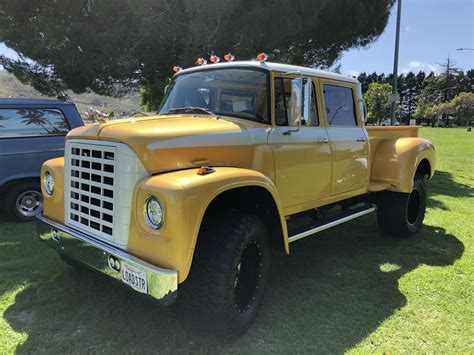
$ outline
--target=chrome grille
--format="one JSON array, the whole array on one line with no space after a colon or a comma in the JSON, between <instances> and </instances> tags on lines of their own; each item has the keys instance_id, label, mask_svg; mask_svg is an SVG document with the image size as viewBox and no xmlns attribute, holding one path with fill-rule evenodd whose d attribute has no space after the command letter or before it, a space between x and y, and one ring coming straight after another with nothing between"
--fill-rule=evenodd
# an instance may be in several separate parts
<instances>
[{"instance_id":1,"label":"chrome grille","mask_svg":"<svg viewBox=\"0 0 474 355\"><path fill-rule=\"evenodd\" d=\"M69 144L70 153L69 218L69 223L82 229L93 230L95 235L113 241L114 225L114 205L115 185L116 180L115 176L116 150L114 146L103 146L87 144L76 144Z\"/></svg>"},{"instance_id":2,"label":"chrome grille","mask_svg":"<svg viewBox=\"0 0 474 355\"><path fill-rule=\"evenodd\" d=\"M107 141L80 139L67 139L65 151L64 188L64 207L65 225L80 230L98 239L103 240L122 249L127 250L134 188L139 181L149 175L135 152L127 145L122 143Z\"/></svg>"}]
</instances>

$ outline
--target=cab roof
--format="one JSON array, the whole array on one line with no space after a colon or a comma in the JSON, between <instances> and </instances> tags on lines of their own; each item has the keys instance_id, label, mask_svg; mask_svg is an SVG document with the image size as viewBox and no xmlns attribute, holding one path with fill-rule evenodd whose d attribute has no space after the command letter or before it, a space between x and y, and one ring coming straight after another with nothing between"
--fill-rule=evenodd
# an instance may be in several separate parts
<instances>
[{"instance_id":1,"label":"cab roof","mask_svg":"<svg viewBox=\"0 0 474 355\"><path fill-rule=\"evenodd\" d=\"M188 73L223 68L255 68L264 69L269 71L282 72L299 72L305 75L348 82L354 83L358 83L358 80L352 77L327 71L305 67L292 65L269 62L249 61L233 61L231 62L222 62L214 64L207 64L184 69L175 75L178 76Z\"/></svg>"}]
</instances>

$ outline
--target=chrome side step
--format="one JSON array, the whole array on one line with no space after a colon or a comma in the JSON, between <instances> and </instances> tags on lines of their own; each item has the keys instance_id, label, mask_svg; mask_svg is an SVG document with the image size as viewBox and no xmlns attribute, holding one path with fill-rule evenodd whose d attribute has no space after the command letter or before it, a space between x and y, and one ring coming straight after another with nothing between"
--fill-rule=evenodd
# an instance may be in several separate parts
<instances>
[{"instance_id":1,"label":"chrome side step","mask_svg":"<svg viewBox=\"0 0 474 355\"><path fill-rule=\"evenodd\" d=\"M343 217L341 218L316 227L300 233L293 236L289 237L289 241L290 243L309 236L322 231L333 227L368 214L374 212L376 209L375 205L371 207Z\"/></svg>"}]
</instances>

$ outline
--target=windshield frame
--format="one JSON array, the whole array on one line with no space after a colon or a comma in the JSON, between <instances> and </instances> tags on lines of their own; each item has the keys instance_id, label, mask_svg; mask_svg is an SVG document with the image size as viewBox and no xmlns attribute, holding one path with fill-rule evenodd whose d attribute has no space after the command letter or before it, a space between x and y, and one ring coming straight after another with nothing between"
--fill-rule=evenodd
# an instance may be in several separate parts
<instances>
[{"instance_id":1,"label":"windshield frame","mask_svg":"<svg viewBox=\"0 0 474 355\"><path fill-rule=\"evenodd\" d=\"M175 82L178 77L189 74L193 74L201 72L210 71L227 70L234 69L252 71L256 71L263 72L266 76L267 106L267 117L264 117L265 121L259 119L232 113L228 112L223 113L215 112L214 113L219 116L224 116L233 117L250 121L255 122L266 125L272 125L271 91L271 72L269 69L242 65L229 66L223 67L215 67L211 64L207 64L198 70L194 70L189 72L184 71L175 74L172 78L173 81L168 85L170 85L170 89L167 94L163 97L163 101L160 105L160 112L164 105L166 100L171 92ZM166 113L160 114L161 115L166 115Z\"/></svg>"}]
</instances>

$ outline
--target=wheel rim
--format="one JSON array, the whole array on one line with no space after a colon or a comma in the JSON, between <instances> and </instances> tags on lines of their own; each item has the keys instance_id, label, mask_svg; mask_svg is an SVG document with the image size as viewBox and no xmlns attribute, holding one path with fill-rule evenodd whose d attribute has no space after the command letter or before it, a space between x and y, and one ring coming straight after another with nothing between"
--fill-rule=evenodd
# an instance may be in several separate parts
<instances>
[{"instance_id":1,"label":"wheel rim","mask_svg":"<svg viewBox=\"0 0 474 355\"><path fill-rule=\"evenodd\" d=\"M246 312L251 306L256 296L257 291L260 285L262 265L262 251L258 242L252 241L245 247L238 265L234 284L235 300L236 307L239 312L242 313Z\"/></svg>"},{"instance_id":2,"label":"wheel rim","mask_svg":"<svg viewBox=\"0 0 474 355\"><path fill-rule=\"evenodd\" d=\"M16 201L16 206L17 210L22 216L27 217L33 217L42 210L42 199L41 195L38 191L32 190L27 190L19 195Z\"/></svg>"},{"instance_id":3,"label":"wheel rim","mask_svg":"<svg viewBox=\"0 0 474 355\"><path fill-rule=\"evenodd\" d=\"M419 218L422 204L421 201L421 197L420 193L418 189L415 189L411 192L408 203L407 218L408 223L412 225L416 224Z\"/></svg>"}]
</instances>

